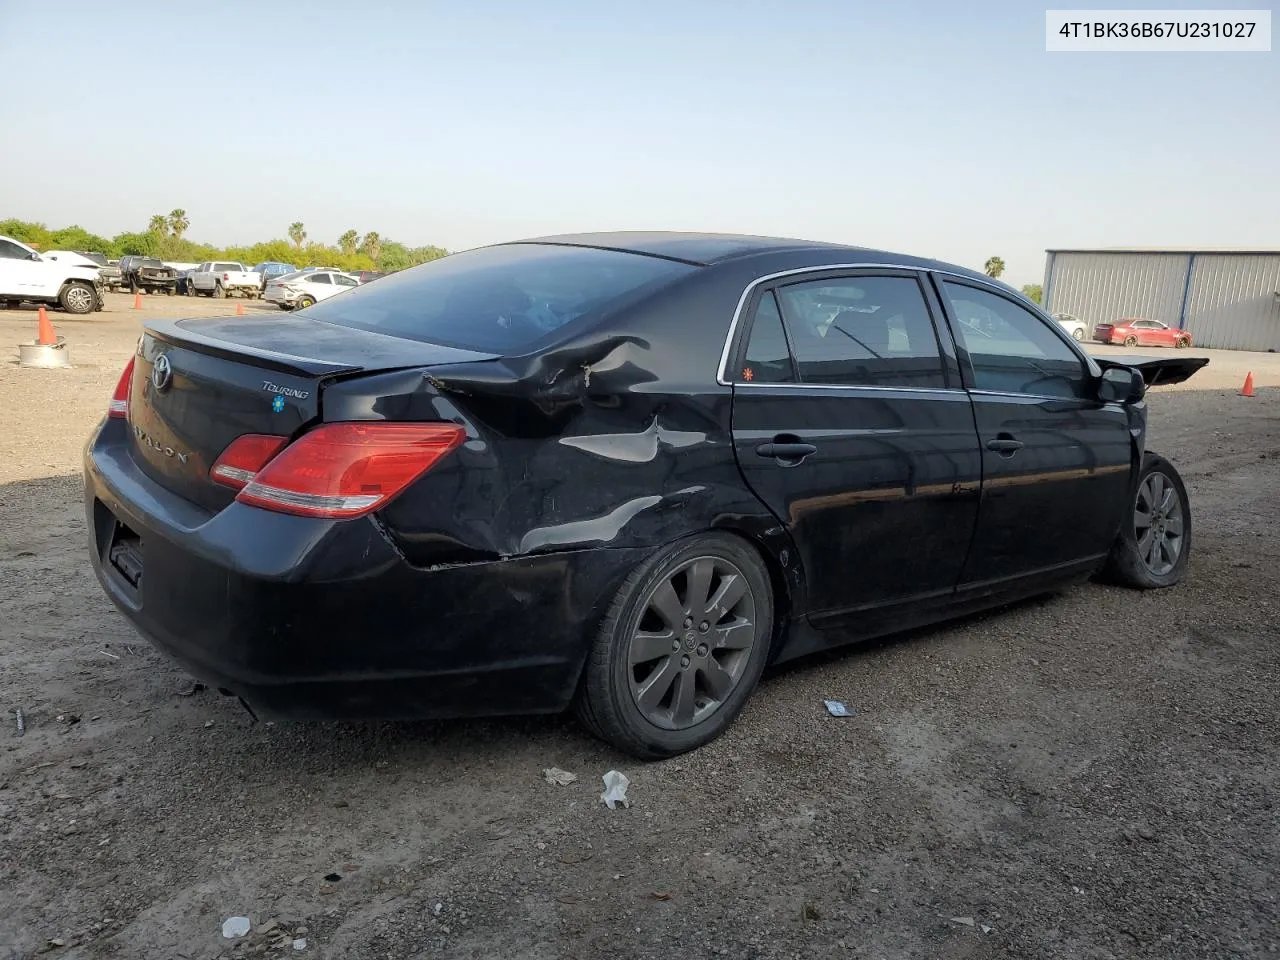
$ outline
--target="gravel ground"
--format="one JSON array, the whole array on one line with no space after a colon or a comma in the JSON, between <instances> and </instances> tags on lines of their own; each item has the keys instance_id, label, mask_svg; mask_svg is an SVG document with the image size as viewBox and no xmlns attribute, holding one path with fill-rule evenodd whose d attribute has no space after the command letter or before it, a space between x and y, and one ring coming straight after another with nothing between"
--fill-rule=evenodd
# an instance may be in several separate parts
<instances>
[{"instance_id":1,"label":"gravel ground","mask_svg":"<svg viewBox=\"0 0 1280 960\"><path fill-rule=\"evenodd\" d=\"M191 689L190 680L137 637L100 592L86 563L77 458L138 335L130 297L112 297L111 311L83 321L53 314L77 364L72 371L31 371L0 363L0 401L9 412L0 448L0 705L24 710L26 735L0 732L0 958L61 957L579 958L1052 958L1273 956L1280 947L1280 749L1274 710L1280 679L1280 537L1280 389L1280 362L1266 355L1221 355L1187 388L1152 392L1152 445L1183 469L1197 518L1189 579L1174 590L1145 595L1096 585L894 641L808 660L768 676L740 720L723 739L691 756L643 766L614 753L562 718L423 724L256 724L234 701ZM609 811L599 803L600 775L616 767L631 777L632 808ZM32 312L0 312L0 341L31 338ZM235 305L153 300L142 311L225 312ZM240 941L221 938L223 920L248 915L255 929ZM581 777L563 788L543 782L541 770L556 765ZM857 716L834 720L821 707L824 697L848 701ZM1258 396L1238 398L1240 366L1254 370Z\"/></svg>"}]
</instances>

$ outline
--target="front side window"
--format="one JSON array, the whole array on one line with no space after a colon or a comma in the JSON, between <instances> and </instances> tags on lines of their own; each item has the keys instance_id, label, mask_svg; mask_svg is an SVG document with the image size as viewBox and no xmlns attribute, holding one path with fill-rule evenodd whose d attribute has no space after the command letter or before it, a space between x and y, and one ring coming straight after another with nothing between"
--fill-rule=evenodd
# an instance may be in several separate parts
<instances>
[{"instance_id":1,"label":"front side window","mask_svg":"<svg viewBox=\"0 0 1280 960\"><path fill-rule=\"evenodd\" d=\"M997 294L959 283L944 281L944 286L957 321L956 332L970 358L976 389L1059 397L1086 397L1087 377L1084 363L1059 335L1035 314Z\"/></svg>"},{"instance_id":2,"label":"front side window","mask_svg":"<svg viewBox=\"0 0 1280 960\"><path fill-rule=\"evenodd\" d=\"M800 380L805 383L912 388L940 388L946 385L935 329L920 287L915 277L864 276L799 283L778 288L777 295L794 354Z\"/></svg>"},{"instance_id":3,"label":"front side window","mask_svg":"<svg viewBox=\"0 0 1280 960\"><path fill-rule=\"evenodd\" d=\"M332 282L329 274L325 273L316 273L308 275L307 279L311 282L322 284L332 284Z\"/></svg>"},{"instance_id":4,"label":"front side window","mask_svg":"<svg viewBox=\"0 0 1280 960\"><path fill-rule=\"evenodd\" d=\"M6 240L0 240L0 258L9 259L25 260L30 258L30 252L17 244Z\"/></svg>"}]
</instances>

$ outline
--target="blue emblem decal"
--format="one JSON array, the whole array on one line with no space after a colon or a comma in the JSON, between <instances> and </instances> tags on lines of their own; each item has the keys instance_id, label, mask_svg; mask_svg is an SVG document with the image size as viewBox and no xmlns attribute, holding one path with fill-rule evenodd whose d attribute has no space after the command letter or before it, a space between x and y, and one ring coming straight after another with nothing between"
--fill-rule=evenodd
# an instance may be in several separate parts
<instances>
[{"instance_id":1,"label":"blue emblem decal","mask_svg":"<svg viewBox=\"0 0 1280 960\"><path fill-rule=\"evenodd\" d=\"M285 400L283 396L278 395L273 397L271 406L274 413L278 413L283 412L285 405Z\"/></svg>"}]
</instances>

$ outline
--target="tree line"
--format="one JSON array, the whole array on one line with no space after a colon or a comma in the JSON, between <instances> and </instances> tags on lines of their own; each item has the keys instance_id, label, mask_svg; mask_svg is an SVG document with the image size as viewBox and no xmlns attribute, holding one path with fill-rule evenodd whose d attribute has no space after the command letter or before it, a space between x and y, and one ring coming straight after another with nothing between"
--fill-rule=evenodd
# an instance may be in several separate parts
<instances>
[{"instance_id":1,"label":"tree line","mask_svg":"<svg viewBox=\"0 0 1280 960\"><path fill-rule=\"evenodd\" d=\"M987 276L998 279L1005 271L1006 265L1002 258L995 256L988 258L983 269ZM1043 291L1040 284L1026 284L1021 287L1022 293L1037 304L1042 304Z\"/></svg>"},{"instance_id":2,"label":"tree line","mask_svg":"<svg viewBox=\"0 0 1280 960\"><path fill-rule=\"evenodd\" d=\"M167 261L196 263L211 260L226 260L242 262L249 266L268 261L288 263L298 266L328 266L350 271L369 270L392 272L445 256L449 251L437 246L413 247L382 237L375 230L362 234L354 229L346 230L332 246L309 239L304 222L293 222L287 229L288 240L276 239L245 246L218 247L193 241L185 236L191 224L184 209L178 208L168 213L151 216L145 231L119 233L110 239L90 232L77 225L50 230L45 224L12 219L0 220L0 234L19 240L39 250L70 250L99 252L111 259L126 255L153 256Z\"/></svg>"}]
</instances>

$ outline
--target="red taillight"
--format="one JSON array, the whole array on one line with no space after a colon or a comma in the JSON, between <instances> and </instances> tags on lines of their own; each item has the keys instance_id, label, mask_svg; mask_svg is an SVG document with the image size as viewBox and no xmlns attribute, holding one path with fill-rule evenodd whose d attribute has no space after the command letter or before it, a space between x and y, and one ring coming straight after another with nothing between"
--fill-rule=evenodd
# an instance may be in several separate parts
<instances>
[{"instance_id":1,"label":"red taillight","mask_svg":"<svg viewBox=\"0 0 1280 960\"><path fill-rule=\"evenodd\" d=\"M308 432L269 461L236 496L238 501L275 511L313 517L340 518L357 517L381 508L464 440L464 431L459 425L442 423L393 423L381 422L326 424Z\"/></svg>"},{"instance_id":2,"label":"red taillight","mask_svg":"<svg viewBox=\"0 0 1280 960\"><path fill-rule=\"evenodd\" d=\"M229 282L229 273L224 273L222 278L225 282Z\"/></svg>"},{"instance_id":3,"label":"red taillight","mask_svg":"<svg viewBox=\"0 0 1280 960\"><path fill-rule=\"evenodd\" d=\"M255 476L288 442L288 437L250 434L239 437L222 452L210 471L211 480L239 490L253 480Z\"/></svg>"},{"instance_id":4,"label":"red taillight","mask_svg":"<svg viewBox=\"0 0 1280 960\"><path fill-rule=\"evenodd\" d=\"M114 418L124 418L128 416L130 394L135 360L131 357L120 377L109 405L108 416Z\"/></svg>"}]
</instances>

